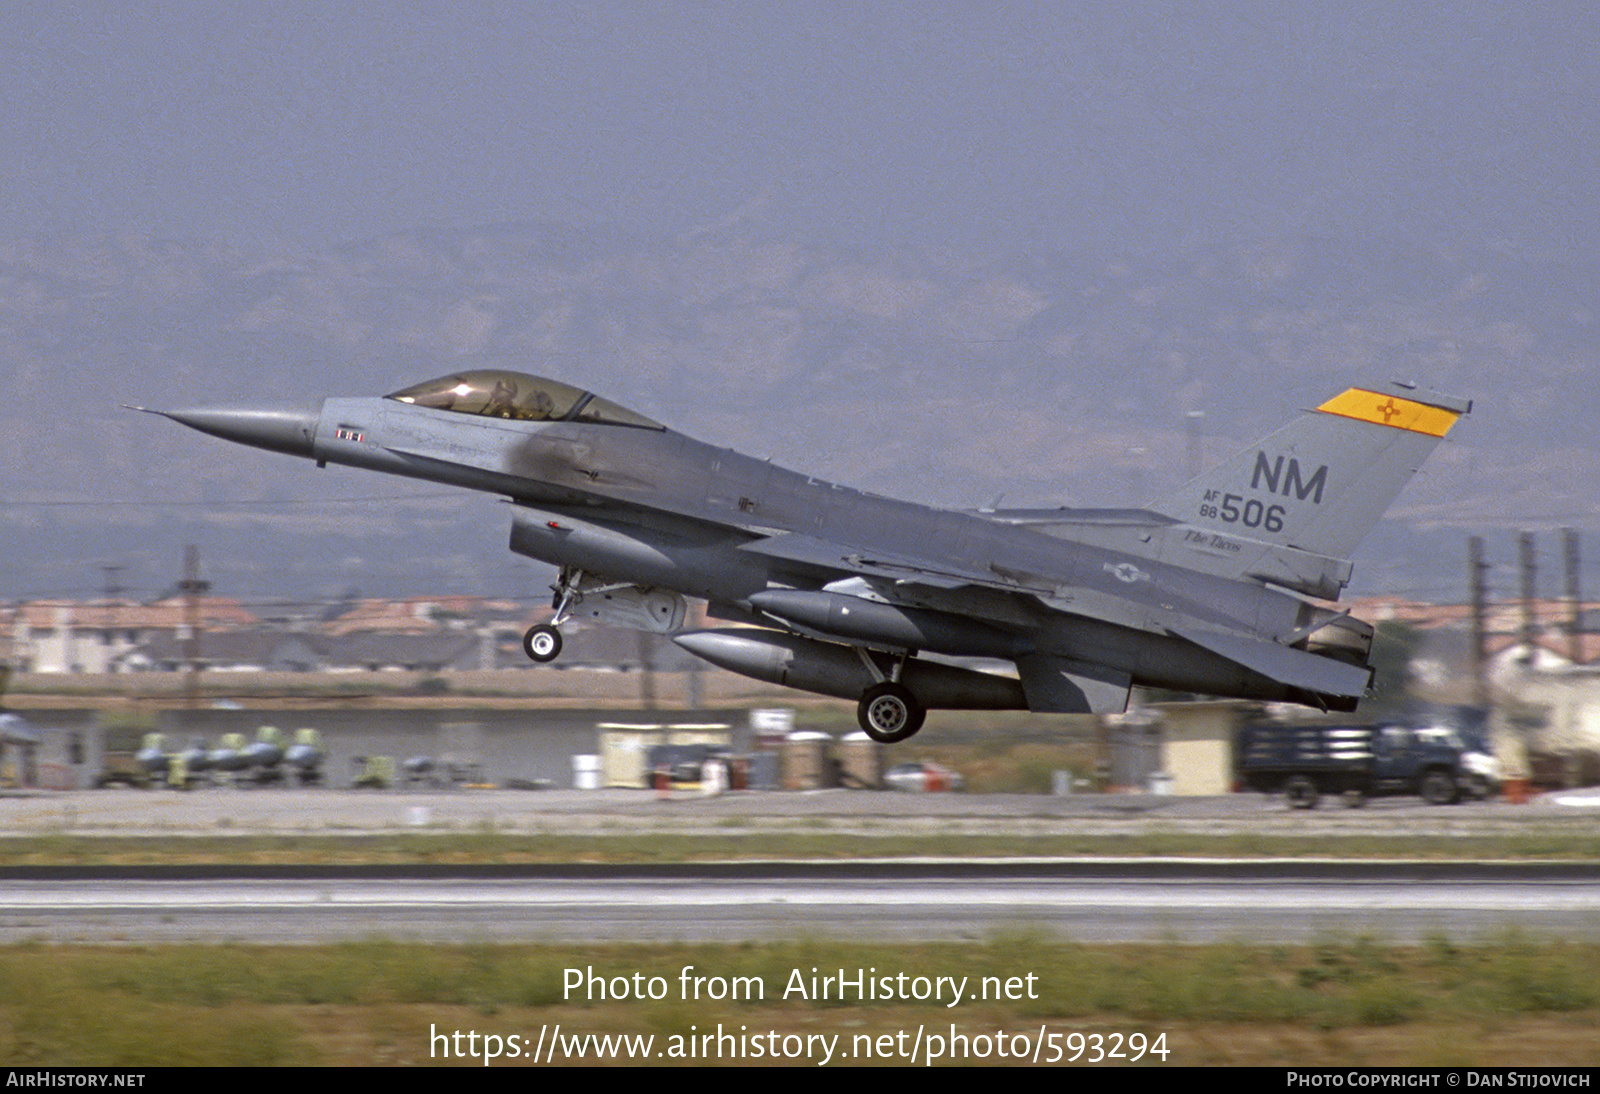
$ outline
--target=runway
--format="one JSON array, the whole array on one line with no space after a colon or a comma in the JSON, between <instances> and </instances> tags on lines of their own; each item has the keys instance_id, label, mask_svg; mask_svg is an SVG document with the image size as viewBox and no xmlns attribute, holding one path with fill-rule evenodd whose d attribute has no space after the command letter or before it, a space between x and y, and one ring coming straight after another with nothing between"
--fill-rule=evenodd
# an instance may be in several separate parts
<instances>
[{"instance_id":1,"label":"runway","mask_svg":"<svg viewBox=\"0 0 1600 1094\"><path fill-rule=\"evenodd\" d=\"M1160 861L1104 862L885 863L596 868L213 869L88 871L11 869L0 875L0 941L313 943L378 937L428 941L648 941L731 942L802 937L912 941L969 941L1022 932L1077 942L1298 942L1336 935L1408 944L1436 936L1469 943L1515 930L1538 936L1600 940L1600 867Z\"/></svg>"}]
</instances>

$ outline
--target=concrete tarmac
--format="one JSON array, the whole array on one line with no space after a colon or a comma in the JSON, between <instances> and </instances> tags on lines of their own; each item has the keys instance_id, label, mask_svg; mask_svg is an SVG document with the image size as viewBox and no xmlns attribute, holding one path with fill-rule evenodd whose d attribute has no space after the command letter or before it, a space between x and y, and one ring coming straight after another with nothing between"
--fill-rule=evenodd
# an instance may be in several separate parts
<instances>
[{"instance_id":1,"label":"concrete tarmac","mask_svg":"<svg viewBox=\"0 0 1600 1094\"><path fill-rule=\"evenodd\" d=\"M1328 933L1366 934L1401 942L1437 935L1468 941L1512 929L1577 938L1600 938L1600 874L1583 865L1541 864L1487 868L1452 865L1041 861L889 864L845 861L824 864L661 867L127 868L5 869L0 888L0 940L301 942L381 936L436 941L755 940L796 936L971 940L1019 930L1084 941L1304 940ZM1278 799L1251 794L1204 798L1128 795L1035 796L847 791L730 793L716 798L678 789L663 799L647 791L376 791L214 787L185 792L126 789L0 795L0 838L57 835L107 836L361 835L474 832L611 836L655 834L881 836L908 835L1412 835L1428 837L1593 831L1600 814L1600 794L1547 795L1522 806L1496 801L1432 808L1413 798L1380 799L1361 809L1290 810Z\"/></svg>"},{"instance_id":2,"label":"concrete tarmac","mask_svg":"<svg viewBox=\"0 0 1600 1094\"><path fill-rule=\"evenodd\" d=\"M322 868L5 870L0 889L0 941L304 943L381 937L432 942L754 941L791 938L975 941L1018 932L1081 942L1304 942L1320 937L1365 936L1399 944L1439 937L1465 942L1516 932L1581 940L1600 938L1600 876L1594 868L1367 865L1360 869L1291 862L1219 863L1134 860L1116 863L992 863L728 864L710 867L476 868Z\"/></svg>"}]
</instances>

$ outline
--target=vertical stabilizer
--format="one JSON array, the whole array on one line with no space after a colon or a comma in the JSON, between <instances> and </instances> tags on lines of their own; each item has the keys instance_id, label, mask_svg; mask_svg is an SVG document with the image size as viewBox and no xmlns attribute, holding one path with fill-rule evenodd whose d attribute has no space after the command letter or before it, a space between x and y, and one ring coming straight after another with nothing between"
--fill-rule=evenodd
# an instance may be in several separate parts
<instances>
[{"instance_id":1,"label":"vertical stabilizer","mask_svg":"<svg viewBox=\"0 0 1600 1094\"><path fill-rule=\"evenodd\" d=\"M1163 499L1155 508L1195 528L1297 549L1333 559L1348 560L1457 419L1471 410L1471 401L1392 383L1379 386L1347 389Z\"/></svg>"}]
</instances>

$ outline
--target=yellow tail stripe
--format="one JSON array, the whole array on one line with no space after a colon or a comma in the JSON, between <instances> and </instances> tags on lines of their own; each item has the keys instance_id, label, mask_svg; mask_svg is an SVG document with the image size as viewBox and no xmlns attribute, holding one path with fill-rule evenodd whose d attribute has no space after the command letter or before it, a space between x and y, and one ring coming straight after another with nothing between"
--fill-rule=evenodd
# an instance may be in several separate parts
<instances>
[{"instance_id":1,"label":"yellow tail stripe","mask_svg":"<svg viewBox=\"0 0 1600 1094\"><path fill-rule=\"evenodd\" d=\"M1455 412L1415 401L1356 388L1352 388L1318 406L1317 410L1354 419L1440 437L1444 437L1460 415Z\"/></svg>"}]
</instances>

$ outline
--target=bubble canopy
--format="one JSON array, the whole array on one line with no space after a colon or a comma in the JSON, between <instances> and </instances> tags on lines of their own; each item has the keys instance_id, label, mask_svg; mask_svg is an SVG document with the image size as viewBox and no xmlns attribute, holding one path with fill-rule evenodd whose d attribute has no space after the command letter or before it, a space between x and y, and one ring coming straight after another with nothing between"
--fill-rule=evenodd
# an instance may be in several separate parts
<instances>
[{"instance_id":1,"label":"bubble canopy","mask_svg":"<svg viewBox=\"0 0 1600 1094\"><path fill-rule=\"evenodd\" d=\"M385 397L404 403L476 416L527 421L583 421L664 430L661 424L593 394L560 382L509 370L467 370L410 386Z\"/></svg>"}]
</instances>

